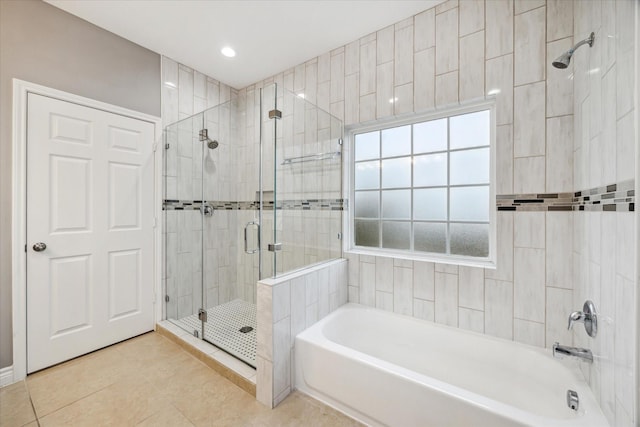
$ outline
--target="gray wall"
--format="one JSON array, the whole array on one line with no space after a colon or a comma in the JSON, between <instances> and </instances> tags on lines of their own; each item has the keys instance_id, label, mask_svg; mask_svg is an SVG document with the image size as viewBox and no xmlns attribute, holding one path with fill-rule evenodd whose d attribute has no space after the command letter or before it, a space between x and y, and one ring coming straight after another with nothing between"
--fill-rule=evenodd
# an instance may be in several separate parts
<instances>
[{"instance_id":1,"label":"gray wall","mask_svg":"<svg viewBox=\"0 0 640 427\"><path fill-rule=\"evenodd\" d=\"M161 106L160 101L160 59L159 55L39 0L23 0L19 1L0 1L0 368L12 365L11 284L11 169L12 149L11 145L12 93L12 79L17 78L160 117Z\"/></svg>"}]
</instances>

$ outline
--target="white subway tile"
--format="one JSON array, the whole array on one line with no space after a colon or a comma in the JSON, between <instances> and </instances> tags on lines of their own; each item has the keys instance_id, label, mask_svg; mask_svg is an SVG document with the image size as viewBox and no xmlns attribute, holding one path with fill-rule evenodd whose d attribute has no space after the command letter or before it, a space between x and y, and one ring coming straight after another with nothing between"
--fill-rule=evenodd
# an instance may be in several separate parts
<instances>
[{"instance_id":1,"label":"white subway tile","mask_svg":"<svg viewBox=\"0 0 640 427\"><path fill-rule=\"evenodd\" d=\"M540 347L544 347L545 339L545 325L541 323L524 320L515 318L514 321L514 340L526 344Z\"/></svg>"},{"instance_id":2,"label":"white subway tile","mask_svg":"<svg viewBox=\"0 0 640 427\"><path fill-rule=\"evenodd\" d=\"M512 125L497 126L496 137L496 190L497 194L513 194L513 169L514 165L513 152L513 129Z\"/></svg>"},{"instance_id":3,"label":"white subway tile","mask_svg":"<svg viewBox=\"0 0 640 427\"><path fill-rule=\"evenodd\" d=\"M376 265L371 263L361 262L360 263L360 295L359 297L360 303L369 306L375 306L375 296L376 274Z\"/></svg>"},{"instance_id":4,"label":"white subway tile","mask_svg":"<svg viewBox=\"0 0 640 427\"><path fill-rule=\"evenodd\" d=\"M435 47L435 12L434 8L430 8L416 15L414 21L414 32L415 37L414 48L416 52Z\"/></svg>"},{"instance_id":5,"label":"white subway tile","mask_svg":"<svg viewBox=\"0 0 640 427\"><path fill-rule=\"evenodd\" d=\"M459 34L461 37L484 29L485 19L485 6L484 1L461 1L459 4ZM484 42L484 34L483 36L483 44Z\"/></svg>"},{"instance_id":6,"label":"white subway tile","mask_svg":"<svg viewBox=\"0 0 640 427\"><path fill-rule=\"evenodd\" d=\"M514 157L541 156L545 154L545 82L539 82L537 83L524 86L516 87L514 91Z\"/></svg>"},{"instance_id":7,"label":"white subway tile","mask_svg":"<svg viewBox=\"0 0 640 427\"><path fill-rule=\"evenodd\" d=\"M459 328L476 332L480 333L484 333L484 312L482 311L461 307L459 309L459 318L458 322Z\"/></svg>"},{"instance_id":8,"label":"white subway tile","mask_svg":"<svg viewBox=\"0 0 640 427\"><path fill-rule=\"evenodd\" d=\"M417 318L430 321L434 321L435 317L435 305L433 301L428 301L420 299L413 299L413 316Z\"/></svg>"},{"instance_id":9,"label":"white subway tile","mask_svg":"<svg viewBox=\"0 0 640 427\"><path fill-rule=\"evenodd\" d=\"M376 257L375 264L375 286L377 291L389 292L389 293L393 292L394 282L393 259L385 257Z\"/></svg>"},{"instance_id":10,"label":"white subway tile","mask_svg":"<svg viewBox=\"0 0 640 427\"><path fill-rule=\"evenodd\" d=\"M406 84L413 81L413 27L412 25L395 31L394 66L394 85L397 86Z\"/></svg>"},{"instance_id":11,"label":"white subway tile","mask_svg":"<svg viewBox=\"0 0 640 427\"><path fill-rule=\"evenodd\" d=\"M554 342L558 342L564 345L572 345L572 333L566 327L568 316L574 311L581 308L573 308L573 291L568 289L562 289L551 287L546 287L546 342L545 346L548 348L552 347ZM583 326L579 324L573 328L580 328Z\"/></svg>"},{"instance_id":12,"label":"white subway tile","mask_svg":"<svg viewBox=\"0 0 640 427\"><path fill-rule=\"evenodd\" d=\"M378 31L376 35L377 44L376 49L377 47L377 64L379 65L388 62L393 61L394 57L394 39L395 31L393 26L390 26Z\"/></svg>"},{"instance_id":13,"label":"white subway tile","mask_svg":"<svg viewBox=\"0 0 640 427\"><path fill-rule=\"evenodd\" d=\"M435 281L434 274L434 264L430 262L416 261L415 260L413 270L413 294L415 298L430 300L434 300L434 285Z\"/></svg>"},{"instance_id":14,"label":"white subway tile","mask_svg":"<svg viewBox=\"0 0 640 427\"><path fill-rule=\"evenodd\" d=\"M514 237L514 247L535 248L545 248L545 212L520 212L515 216Z\"/></svg>"},{"instance_id":15,"label":"white subway tile","mask_svg":"<svg viewBox=\"0 0 640 427\"><path fill-rule=\"evenodd\" d=\"M331 56L331 82L330 101L332 104L344 100L345 85L344 78L345 74L344 61L344 53L342 53Z\"/></svg>"},{"instance_id":16,"label":"white subway tile","mask_svg":"<svg viewBox=\"0 0 640 427\"><path fill-rule=\"evenodd\" d=\"M481 268L461 266L459 268L459 306L479 310L484 310L484 270Z\"/></svg>"},{"instance_id":17,"label":"white subway tile","mask_svg":"<svg viewBox=\"0 0 640 427\"><path fill-rule=\"evenodd\" d=\"M273 303L273 321L274 323L279 321L286 317L289 317L291 313L291 289L290 282L286 281L273 287L272 293Z\"/></svg>"},{"instance_id":18,"label":"white subway tile","mask_svg":"<svg viewBox=\"0 0 640 427\"><path fill-rule=\"evenodd\" d=\"M344 123L345 125L354 124L359 122L359 73L355 73L345 77L345 110Z\"/></svg>"},{"instance_id":19,"label":"white subway tile","mask_svg":"<svg viewBox=\"0 0 640 427\"><path fill-rule=\"evenodd\" d=\"M399 115L411 112L414 110L413 105L414 91L412 82L404 85L395 87L394 100L393 107L394 105L394 114Z\"/></svg>"},{"instance_id":20,"label":"white subway tile","mask_svg":"<svg viewBox=\"0 0 640 427\"><path fill-rule=\"evenodd\" d=\"M350 43L345 46L345 75L348 76L358 72L360 67L359 63L360 57L360 44L359 39Z\"/></svg>"},{"instance_id":21,"label":"white subway tile","mask_svg":"<svg viewBox=\"0 0 640 427\"><path fill-rule=\"evenodd\" d=\"M485 333L494 336L507 339L513 339L513 284L509 282L487 279L485 283Z\"/></svg>"},{"instance_id":22,"label":"white subway tile","mask_svg":"<svg viewBox=\"0 0 640 427\"><path fill-rule=\"evenodd\" d=\"M515 3L515 13L520 14L528 11L545 5L545 0L516 0Z\"/></svg>"},{"instance_id":23,"label":"white subway tile","mask_svg":"<svg viewBox=\"0 0 640 427\"><path fill-rule=\"evenodd\" d=\"M436 99L436 107L454 104L458 102L458 71L454 71L446 74L437 75L435 80L436 88L435 101Z\"/></svg>"},{"instance_id":24,"label":"white subway tile","mask_svg":"<svg viewBox=\"0 0 640 427\"><path fill-rule=\"evenodd\" d=\"M416 111L431 109L435 106L435 48L429 48L415 53L414 58L414 106Z\"/></svg>"},{"instance_id":25,"label":"white subway tile","mask_svg":"<svg viewBox=\"0 0 640 427\"><path fill-rule=\"evenodd\" d=\"M547 0L547 41L551 41L573 36L573 1L559 0Z\"/></svg>"},{"instance_id":26,"label":"white subway tile","mask_svg":"<svg viewBox=\"0 0 640 427\"><path fill-rule=\"evenodd\" d=\"M545 186L545 156L539 156L537 157L530 157L516 158L514 161L514 193L540 193L544 192Z\"/></svg>"},{"instance_id":27,"label":"white subway tile","mask_svg":"<svg viewBox=\"0 0 640 427\"><path fill-rule=\"evenodd\" d=\"M514 17L514 0L486 0L486 58L493 58L514 52L513 51Z\"/></svg>"},{"instance_id":28,"label":"white subway tile","mask_svg":"<svg viewBox=\"0 0 640 427\"><path fill-rule=\"evenodd\" d=\"M552 117L573 114L573 62L566 69L560 70L553 67L552 63L558 56L572 47L574 39L570 38L561 39L547 44L547 59L546 63L547 71L547 78L546 117Z\"/></svg>"},{"instance_id":29,"label":"white subway tile","mask_svg":"<svg viewBox=\"0 0 640 427\"><path fill-rule=\"evenodd\" d=\"M389 311L393 312L393 293L384 292L376 291L376 296L375 307L382 310Z\"/></svg>"},{"instance_id":30,"label":"white subway tile","mask_svg":"<svg viewBox=\"0 0 640 427\"><path fill-rule=\"evenodd\" d=\"M546 285L561 288L571 289L573 287L572 274L572 262L573 240L572 236L573 228L571 212L546 212Z\"/></svg>"},{"instance_id":31,"label":"white subway tile","mask_svg":"<svg viewBox=\"0 0 640 427\"><path fill-rule=\"evenodd\" d=\"M385 118L393 115L393 102L394 97L393 74L393 62L387 62L377 66L376 81L376 110L377 118Z\"/></svg>"},{"instance_id":32,"label":"white subway tile","mask_svg":"<svg viewBox=\"0 0 640 427\"><path fill-rule=\"evenodd\" d=\"M542 249L514 248L514 316L521 319L543 323L545 315L545 251Z\"/></svg>"},{"instance_id":33,"label":"white subway tile","mask_svg":"<svg viewBox=\"0 0 640 427\"><path fill-rule=\"evenodd\" d=\"M413 269L398 267L394 267L393 305L395 313L412 316L413 312Z\"/></svg>"},{"instance_id":34,"label":"white subway tile","mask_svg":"<svg viewBox=\"0 0 640 427\"><path fill-rule=\"evenodd\" d=\"M374 94L376 90L376 42L375 40L360 47L360 95Z\"/></svg>"},{"instance_id":35,"label":"white subway tile","mask_svg":"<svg viewBox=\"0 0 640 427\"><path fill-rule=\"evenodd\" d=\"M436 15L436 75L447 73L458 69L458 8Z\"/></svg>"},{"instance_id":36,"label":"white subway tile","mask_svg":"<svg viewBox=\"0 0 640 427\"><path fill-rule=\"evenodd\" d=\"M480 31L473 34L460 38L460 69L459 73L460 83L460 101L482 98L484 94L485 72L484 43L484 31Z\"/></svg>"},{"instance_id":37,"label":"white subway tile","mask_svg":"<svg viewBox=\"0 0 640 427\"><path fill-rule=\"evenodd\" d=\"M538 8L519 15L515 15L514 81L516 85L521 85L540 81L545 79L546 60L545 50L546 8ZM517 0L515 3L516 7L523 2Z\"/></svg>"},{"instance_id":38,"label":"white subway tile","mask_svg":"<svg viewBox=\"0 0 640 427\"><path fill-rule=\"evenodd\" d=\"M634 178L634 165L635 159L633 113L631 112L617 121L616 149L617 147L617 182Z\"/></svg>"},{"instance_id":39,"label":"white subway tile","mask_svg":"<svg viewBox=\"0 0 640 427\"><path fill-rule=\"evenodd\" d=\"M435 322L452 326L458 326L458 276L444 273L435 273Z\"/></svg>"},{"instance_id":40,"label":"white subway tile","mask_svg":"<svg viewBox=\"0 0 640 427\"><path fill-rule=\"evenodd\" d=\"M552 193L561 192L573 192L573 180L573 115L550 118L546 120L546 192Z\"/></svg>"}]
</instances>

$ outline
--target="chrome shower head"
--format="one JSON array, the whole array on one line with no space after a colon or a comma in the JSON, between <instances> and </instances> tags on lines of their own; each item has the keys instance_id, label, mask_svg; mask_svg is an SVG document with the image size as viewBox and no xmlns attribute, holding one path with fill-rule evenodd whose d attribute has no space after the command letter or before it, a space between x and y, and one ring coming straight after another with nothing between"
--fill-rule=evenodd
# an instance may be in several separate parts
<instances>
[{"instance_id":1,"label":"chrome shower head","mask_svg":"<svg viewBox=\"0 0 640 427\"><path fill-rule=\"evenodd\" d=\"M560 69L566 69L569 65L572 56L577 49L582 45L587 44L592 47L595 39L595 35L593 31L588 38L581 41L575 45L570 49L566 52L561 55L555 60L552 63L553 66Z\"/></svg>"},{"instance_id":2,"label":"chrome shower head","mask_svg":"<svg viewBox=\"0 0 640 427\"><path fill-rule=\"evenodd\" d=\"M200 142L206 142L209 149L215 149L217 148L219 144L217 140L211 140L208 136L208 129L204 128L206 129L201 129L199 133L199 138Z\"/></svg>"}]
</instances>

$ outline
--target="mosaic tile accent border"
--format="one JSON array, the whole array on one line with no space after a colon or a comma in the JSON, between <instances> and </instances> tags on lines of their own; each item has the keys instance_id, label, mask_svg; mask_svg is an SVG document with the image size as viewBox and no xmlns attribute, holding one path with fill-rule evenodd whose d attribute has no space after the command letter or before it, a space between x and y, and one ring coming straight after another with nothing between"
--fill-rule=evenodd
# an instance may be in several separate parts
<instances>
[{"instance_id":1,"label":"mosaic tile accent border","mask_svg":"<svg viewBox=\"0 0 640 427\"><path fill-rule=\"evenodd\" d=\"M635 180L628 180L614 184L571 193L528 194L500 195L496 197L497 210L502 211L608 211L631 212L635 210Z\"/></svg>"},{"instance_id":2,"label":"mosaic tile accent border","mask_svg":"<svg viewBox=\"0 0 640 427\"><path fill-rule=\"evenodd\" d=\"M320 210L341 211L346 210L347 202L345 199L306 199L302 200L287 200L279 201L276 206L276 210ZM215 210L259 210L259 202L255 201L204 201L207 205L211 206ZM163 205L163 210L201 210L203 203L201 200L183 200L165 199ZM263 201L264 210L274 210L274 205L273 201Z\"/></svg>"}]
</instances>

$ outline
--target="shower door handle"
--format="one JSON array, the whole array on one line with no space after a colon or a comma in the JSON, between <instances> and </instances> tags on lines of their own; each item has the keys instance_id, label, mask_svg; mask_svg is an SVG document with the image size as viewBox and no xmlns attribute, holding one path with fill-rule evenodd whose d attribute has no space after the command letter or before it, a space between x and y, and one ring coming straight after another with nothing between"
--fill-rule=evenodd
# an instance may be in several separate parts
<instances>
[{"instance_id":1,"label":"shower door handle","mask_svg":"<svg viewBox=\"0 0 640 427\"><path fill-rule=\"evenodd\" d=\"M249 254L253 254L259 251L260 249L260 226L257 222L253 221L251 221L246 224L244 228L244 249L245 253ZM248 249L248 228L254 225L257 231L257 247L253 249Z\"/></svg>"}]
</instances>

